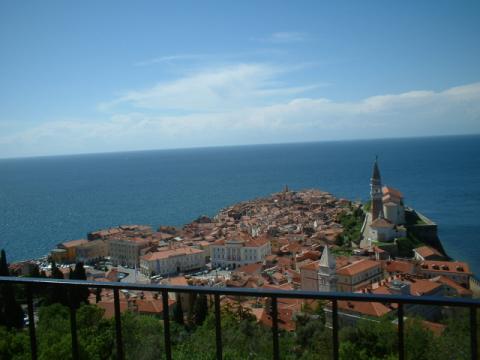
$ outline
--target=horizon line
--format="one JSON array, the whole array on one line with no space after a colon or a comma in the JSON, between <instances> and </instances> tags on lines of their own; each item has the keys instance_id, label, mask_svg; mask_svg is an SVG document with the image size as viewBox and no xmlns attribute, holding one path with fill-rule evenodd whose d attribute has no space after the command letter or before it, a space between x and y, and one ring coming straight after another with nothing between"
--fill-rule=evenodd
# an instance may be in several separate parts
<instances>
[{"instance_id":1,"label":"horizon line","mask_svg":"<svg viewBox=\"0 0 480 360\"><path fill-rule=\"evenodd\" d=\"M166 151L213 149L219 148L242 147L264 146L285 145L307 144L322 143L345 142L377 141L382 140L422 139L457 137L471 137L480 136L480 133L462 133L458 134L432 135L407 136L374 138L335 139L327 140L299 141L275 142L267 143L243 144L216 145L206 146L193 146L164 148L129 150L106 151L94 152L68 153L62 154L40 155L31 155L8 157L0 157L0 161L5 160L21 160L43 158L64 157L87 156L117 154L124 154L146 152Z\"/></svg>"}]
</instances>

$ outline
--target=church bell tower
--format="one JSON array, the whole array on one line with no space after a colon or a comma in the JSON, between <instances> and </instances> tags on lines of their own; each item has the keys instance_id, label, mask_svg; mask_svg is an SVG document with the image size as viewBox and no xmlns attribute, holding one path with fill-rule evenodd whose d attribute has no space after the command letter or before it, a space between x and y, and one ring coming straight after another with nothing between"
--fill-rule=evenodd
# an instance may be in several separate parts
<instances>
[{"instance_id":1,"label":"church bell tower","mask_svg":"<svg viewBox=\"0 0 480 360\"><path fill-rule=\"evenodd\" d=\"M380 214L383 213L382 192L381 178L379 169L378 164L378 157L376 157L373 168L373 172L372 177L370 183L371 209L372 221L373 221L380 217Z\"/></svg>"},{"instance_id":2,"label":"church bell tower","mask_svg":"<svg viewBox=\"0 0 480 360\"><path fill-rule=\"evenodd\" d=\"M325 245L321 257L319 265L318 274L319 291L324 292L336 291L337 278L336 273L336 265L335 256L331 252L327 245Z\"/></svg>"}]
</instances>

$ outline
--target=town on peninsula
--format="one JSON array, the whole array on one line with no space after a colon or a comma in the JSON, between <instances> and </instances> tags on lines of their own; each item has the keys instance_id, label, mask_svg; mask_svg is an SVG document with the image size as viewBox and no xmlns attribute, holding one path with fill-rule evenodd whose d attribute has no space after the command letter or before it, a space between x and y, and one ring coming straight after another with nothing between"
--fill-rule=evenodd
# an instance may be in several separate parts
<instances>
[{"instance_id":1,"label":"town on peninsula","mask_svg":"<svg viewBox=\"0 0 480 360\"><path fill-rule=\"evenodd\" d=\"M383 186L378 161L374 161L370 187L370 201L364 204L337 198L329 193L314 189L294 192L287 186L281 191L270 196L236 204L223 209L215 217L202 216L180 228L162 224L157 230L145 225L127 225L91 232L86 239L73 240L60 243L46 258L19 262L10 264L10 272L18 276L34 274L49 276L54 272L68 279L75 263L84 264L87 279L94 281L153 283L174 285L277 289L291 291L299 290L351 292L381 294L405 294L417 296L447 296L470 297L478 295L479 286L467 263L451 259L445 252L437 235L437 225L417 211L406 206L401 192L390 186ZM343 323L353 325L360 319L378 319L395 311L395 304L338 301L339 317ZM132 310L143 314L160 315L163 301L154 294L124 290L121 294L122 311ZM279 328L289 331L295 330L297 317L305 308L305 303L298 301L282 301L278 303ZM440 334L445 326L438 322L442 317L437 306L412 306L408 311L423 318L426 326ZM267 304L247 299L236 304L251 312L259 323L271 326ZM101 294L90 293L90 302L104 309L106 317L113 317L113 292L105 288ZM187 313L192 304L184 295L171 294L169 307L180 302ZM225 296L221 301L227 303L232 300ZM329 304L324 308L328 315Z\"/></svg>"}]
</instances>

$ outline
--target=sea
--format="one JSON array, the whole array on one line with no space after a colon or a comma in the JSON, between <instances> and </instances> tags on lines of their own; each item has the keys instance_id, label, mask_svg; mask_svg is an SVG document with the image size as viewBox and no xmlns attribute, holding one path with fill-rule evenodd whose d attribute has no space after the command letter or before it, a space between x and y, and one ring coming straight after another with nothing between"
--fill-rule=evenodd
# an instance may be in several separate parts
<instances>
[{"instance_id":1,"label":"sea","mask_svg":"<svg viewBox=\"0 0 480 360\"><path fill-rule=\"evenodd\" d=\"M87 237L87 232L124 224L172 225L181 226L202 215L214 216L219 210L237 202L263 197L282 190L286 185L293 190L316 188L327 191L338 197L366 201L369 196L369 184L374 160L377 155L383 183L398 189L404 194L405 202L437 223L440 238L448 254L455 259L468 262L477 277L480 272L480 135L440 137L323 142L165 150L9 159L0 159L0 248L5 248L9 262L39 257L45 255L60 242Z\"/></svg>"}]
</instances>

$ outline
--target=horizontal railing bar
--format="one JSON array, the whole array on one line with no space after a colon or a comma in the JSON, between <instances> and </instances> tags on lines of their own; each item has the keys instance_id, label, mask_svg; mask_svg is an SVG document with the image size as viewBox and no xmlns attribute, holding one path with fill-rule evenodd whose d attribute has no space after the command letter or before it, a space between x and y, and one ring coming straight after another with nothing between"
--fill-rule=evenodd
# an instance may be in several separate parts
<instances>
[{"instance_id":1,"label":"horizontal railing bar","mask_svg":"<svg viewBox=\"0 0 480 360\"><path fill-rule=\"evenodd\" d=\"M39 278L8 277L0 276L0 283L35 284L45 284L63 286L78 286L82 287L127 290L158 292L164 290L171 292L214 294L236 296L267 297L324 300L355 301L412 304L448 306L454 306L463 307L467 306L480 307L480 300L476 299L458 298L451 298L435 296L388 295L365 293L321 292L294 290L280 290L241 288L218 288L199 286L182 286L142 284L111 282L98 282L78 280Z\"/></svg>"}]
</instances>

